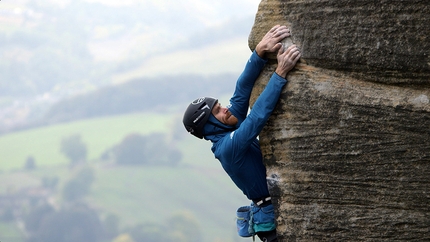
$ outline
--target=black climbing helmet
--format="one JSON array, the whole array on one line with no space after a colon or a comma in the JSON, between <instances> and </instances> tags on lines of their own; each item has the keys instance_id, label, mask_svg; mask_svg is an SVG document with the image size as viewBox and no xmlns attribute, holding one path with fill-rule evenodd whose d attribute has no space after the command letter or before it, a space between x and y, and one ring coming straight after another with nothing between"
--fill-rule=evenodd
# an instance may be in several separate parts
<instances>
[{"instance_id":1,"label":"black climbing helmet","mask_svg":"<svg viewBox=\"0 0 430 242\"><path fill-rule=\"evenodd\" d=\"M219 100L209 97L202 97L197 99L190 103L184 114L183 119L183 123L187 131L193 135L201 139L203 138L203 128L207 121L211 113L212 109Z\"/></svg>"}]
</instances>

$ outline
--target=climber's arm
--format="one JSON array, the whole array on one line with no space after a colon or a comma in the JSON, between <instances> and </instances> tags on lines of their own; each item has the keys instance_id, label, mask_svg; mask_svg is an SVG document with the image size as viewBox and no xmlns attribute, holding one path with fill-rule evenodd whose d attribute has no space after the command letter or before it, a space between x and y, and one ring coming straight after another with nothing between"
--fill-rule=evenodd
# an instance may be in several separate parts
<instances>
[{"instance_id":1,"label":"climber's arm","mask_svg":"<svg viewBox=\"0 0 430 242\"><path fill-rule=\"evenodd\" d=\"M276 105L280 96L282 89L287 82L285 78L288 72L293 69L301 55L299 49L294 44L285 50L280 49L277 56L278 62L278 66L275 71L264 90L257 99L250 113L237 130L233 132L230 136L232 143L233 150L237 150L242 152L246 152L247 148L255 139L263 128ZM234 155L240 156L244 153L238 153Z\"/></svg>"},{"instance_id":2,"label":"climber's arm","mask_svg":"<svg viewBox=\"0 0 430 242\"><path fill-rule=\"evenodd\" d=\"M232 98L230 100L231 105L230 110L239 120L243 121L247 114L249 106L249 100L254 84L266 62L265 55L268 52L275 52L279 50L283 45L279 42L283 39L290 36L290 30L285 26L276 25L270 30L266 34L259 43L247 63L244 70L238 79L236 85L235 91Z\"/></svg>"},{"instance_id":3,"label":"climber's arm","mask_svg":"<svg viewBox=\"0 0 430 242\"><path fill-rule=\"evenodd\" d=\"M235 117L242 121L246 118L249 106L249 100L255 81L258 77L262 69L267 61L261 57L254 51L246 64L245 69L239 77L237 81L234 93L230 101L230 105L229 109Z\"/></svg>"}]
</instances>

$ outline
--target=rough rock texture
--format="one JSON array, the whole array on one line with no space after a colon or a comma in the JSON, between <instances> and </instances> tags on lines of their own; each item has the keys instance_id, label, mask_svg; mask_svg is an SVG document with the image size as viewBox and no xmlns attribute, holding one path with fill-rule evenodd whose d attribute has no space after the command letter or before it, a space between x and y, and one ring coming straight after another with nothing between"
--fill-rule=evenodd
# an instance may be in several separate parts
<instances>
[{"instance_id":1,"label":"rough rock texture","mask_svg":"<svg viewBox=\"0 0 430 242\"><path fill-rule=\"evenodd\" d=\"M260 4L249 40L249 45L252 50L265 33L276 24L288 25L293 36L283 42L287 46L293 42L302 49L302 58L295 70L288 75L289 82L283 92L277 108L260 136L261 143L269 176L277 214L279 241L342 241L349 240L372 241L430 241L430 38L430 5L428 0L389 1L355 0L263 0ZM254 87L252 102L264 88L276 65L276 60L271 60Z\"/></svg>"}]
</instances>

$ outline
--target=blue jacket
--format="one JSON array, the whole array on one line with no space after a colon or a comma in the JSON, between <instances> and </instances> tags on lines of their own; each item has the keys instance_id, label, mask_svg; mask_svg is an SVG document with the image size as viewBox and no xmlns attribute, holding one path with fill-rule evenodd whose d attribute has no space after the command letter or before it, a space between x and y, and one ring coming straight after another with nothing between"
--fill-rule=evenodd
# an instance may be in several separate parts
<instances>
[{"instance_id":1,"label":"blue jacket","mask_svg":"<svg viewBox=\"0 0 430 242\"><path fill-rule=\"evenodd\" d=\"M276 105L283 87L288 81L275 73L271 77L266 87L256 101L248 116L249 102L250 97L254 84L266 62L266 60L259 57L254 50L248 61L243 72L237 80L235 91L230 101L230 105L229 110L238 120L235 131L227 130L232 127L225 125L220 122L211 114L209 120L225 128L226 132L205 136L205 139L212 141L212 151L230 177L236 185L250 200L254 200L270 196L269 193L266 180L266 169L262 161L262 155L257 137L263 128ZM207 123L204 128L204 133L215 133L223 129Z\"/></svg>"}]
</instances>

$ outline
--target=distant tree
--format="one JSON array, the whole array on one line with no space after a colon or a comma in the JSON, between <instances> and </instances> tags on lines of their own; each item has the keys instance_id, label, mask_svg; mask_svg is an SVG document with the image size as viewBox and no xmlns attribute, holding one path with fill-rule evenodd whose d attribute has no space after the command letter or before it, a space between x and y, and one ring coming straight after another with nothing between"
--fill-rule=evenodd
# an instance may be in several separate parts
<instances>
[{"instance_id":1,"label":"distant tree","mask_svg":"<svg viewBox=\"0 0 430 242\"><path fill-rule=\"evenodd\" d=\"M188 212L182 212L172 216L166 223L169 227L170 235L170 240L177 242L198 242L203 241L203 237L199 225L198 220L194 216L194 215Z\"/></svg>"},{"instance_id":2,"label":"distant tree","mask_svg":"<svg viewBox=\"0 0 430 242\"><path fill-rule=\"evenodd\" d=\"M84 242L95 242L102 241L103 235L102 226L96 212L84 205L80 205L66 209L63 209L57 212L49 214L40 221L40 224L37 230L26 242L77 242L75 241Z\"/></svg>"},{"instance_id":3,"label":"distant tree","mask_svg":"<svg viewBox=\"0 0 430 242\"><path fill-rule=\"evenodd\" d=\"M109 149L105 151L100 155L99 159L102 161L110 161L112 158L112 151L113 150Z\"/></svg>"},{"instance_id":4,"label":"distant tree","mask_svg":"<svg viewBox=\"0 0 430 242\"><path fill-rule=\"evenodd\" d=\"M57 187L59 180L59 178L57 177L43 177L42 180L42 186L45 188L53 190Z\"/></svg>"},{"instance_id":5,"label":"distant tree","mask_svg":"<svg viewBox=\"0 0 430 242\"><path fill-rule=\"evenodd\" d=\"M35 160L33 156L28 156L30 157L27 157L24 167L24 169L30 171L30 170L34 170L36 168L36 164Z\"/></svg>"},{"instance_id":6,"label":"distant tree","mask_svg":"<svg viewBox=\"0 0 430 242\"><path fill-rule=\"evenodd\" d=\"M4 222L10 222L14 220L15 219L14 210L12 206L11 205L7 206L8 205L4 206L3 204L2 212L0 214L0 220Z\"/></svg>"},{"instance_id":7,"label":"distant tree","mask_svg":"<svg viewBox=\"0 0 430 242\"><path fill-rule=\"evenodd\" d=\"M126 165L161 165L176 166L182 158L182 154L179 150L175 149L173 144L166 142L166 136L163 134L157 133L146 136L134 133L125 137L122 142L113 148L111 152L117 164ZM109 151L104 153L109 154Z\"/></svg>"},{"instance_id":8,"label":"distant tree","mask_svg":"<svg viewBox=\"0 0 430 242\"><path fill-rule=\"evenodd\" d=\"M166 141L166 135L158 133L155 133L147 136L148 141L145 150L148 154L149 159L145 163L152 165L161 165L176 166L182 158L182 154L179 150L175 148L173 144Z\"/></svg>"},{"instance_id":9,"label":"distant tree","mask_svg":"<svg viewBox=\"0 0 430 242\"><path fill-rule=\"evenodd\" d=\"M110 214L104 219L103 224L104 228L106 232L106 236L109 240L113 238L118 236L119 232L119 218L118 216L113 214Z\"/></svg>"},{"instance_id":10,"label":"distant tree","mask_svg":"<svg viewBox=\"0 0 430 242\"><path fill-rule=\"evenodd\" d=\"M84 168L80 169L76 175L70 180L66 182L63 188L63 198L67 201L73 201L78 200L84 197L89 193L90 189L91 186L94 180L94 170L88 167Z\"/></svg>"},{"instance_id":11,"label":"distant tree","mask_svg":"<svg viewBox=\"0 0 430 242\"><path fill-rule=\"evenodd\" d=\"M61 144L61 152L70 160L71 164L71 165L75 165L79 163L82 163L86 161L87 153L87 148L85 144L83 142L80 135L73 135L62 139Z\"/></svg>"},{"instance_id":12,"label":"distant tree","mask_svg":"<svg viewBox=\"0 0 430 242\"><path fill-rule=\"evenodd\" d=\"M120 144L114 147L113 151L116 163L124 165L135 165L144 164L148 158L145 149L146 144L147 140L146 137L139 134L130 134L125 137Z\"/></svg>"},{"instance_id":13,"label":"distant tree","mask_svg":"<svg viewBox=\"0 0 430 242\"><path fill-rule=\"evenodd\" d=\"M32 208L28 215L25 216L24 222L26 231L30 233L31 234L35 233L38 229L44 218L48 217L49 215L54 213L56 211L50 205L45 203L36 207Z\"/></svg>"}]
</instances>

